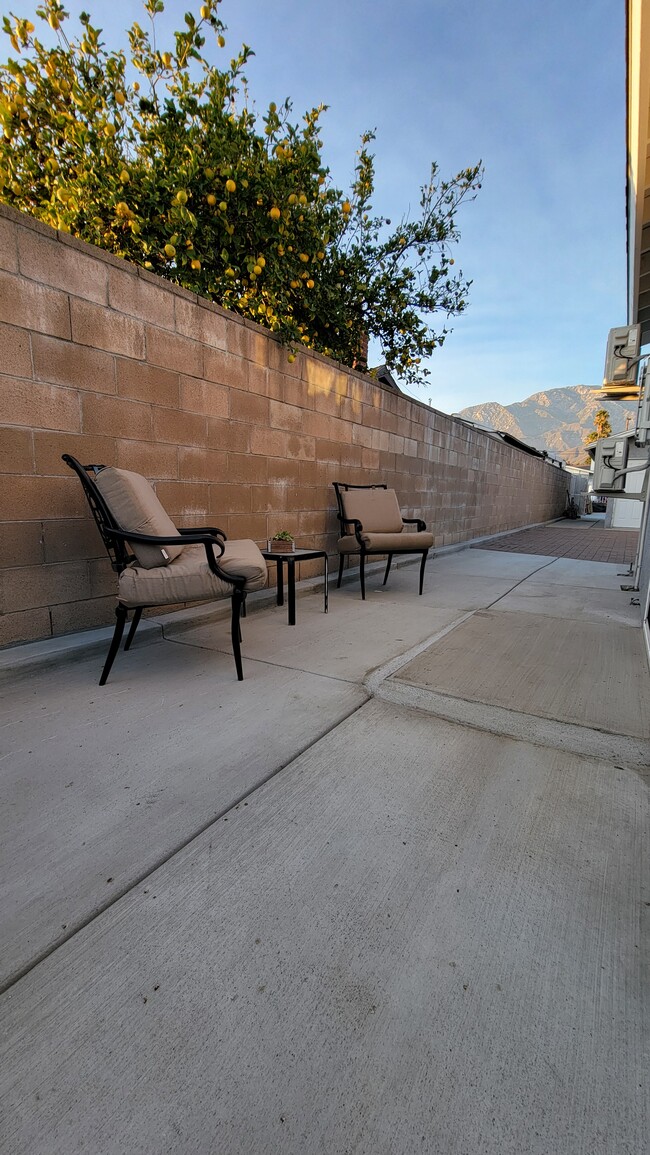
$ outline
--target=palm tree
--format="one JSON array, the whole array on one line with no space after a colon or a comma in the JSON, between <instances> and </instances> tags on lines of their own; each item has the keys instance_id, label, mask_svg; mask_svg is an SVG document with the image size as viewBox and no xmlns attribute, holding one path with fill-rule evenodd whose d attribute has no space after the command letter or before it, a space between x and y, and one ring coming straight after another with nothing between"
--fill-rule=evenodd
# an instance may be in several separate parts
<instances>
[{"instance_id":1,"label":"palm tree","mask_svg":"<svg viewBox=\"0 0 650 1155\"><path fill-rule=\"evenodd\" d=\"M595 429L588 434L585 441L586 444L590 444L600 439L611 436L612 430L608 411L602 408L595 413L594 422Z\"/></svg>"}]
</instances>

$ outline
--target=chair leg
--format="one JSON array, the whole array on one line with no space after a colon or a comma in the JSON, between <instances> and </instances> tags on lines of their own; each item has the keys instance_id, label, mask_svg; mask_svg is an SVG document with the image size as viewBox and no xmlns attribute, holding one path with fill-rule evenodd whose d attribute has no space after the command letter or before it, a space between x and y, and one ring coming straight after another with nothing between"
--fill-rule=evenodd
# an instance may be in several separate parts
<instances>
[{"instance_id":1,"label":"chair leg","mask_svg":"<svg viewBox=\"0 0 650 1155\"><path fill-rule=\"evenodd\" d=\"M115 612L117 619L113 636L104 667L100 678L99 685L103 686L106 682L115 658L119 649L120 644L128 614L127 609L123 606L118 604Z\"/></svg>"},{"instance_id":2,"label":"chair leg","mask_svg":"<svg viewBox=\"0 0 650 1155\"><path fill-rule=\"evenodd\" d=\"M129 650L133 640L141 618L143 610L143 607L137 607L134 614L124 648L125 652Z\"/></svg>"},{"instance_id":3,"label":"chair leg","mask_svg":"<svg viewBox=\"0 0 650 1155\"><path fill-rule=\"evenodd\" d=\"M387 564L383 581L383 585L385 586L388 578L391 567L392 558L393 554L389 554Z\"/></svg>"},{"instance_id":4,"label":"chair leg","mask_svg":"<svg viewBox=\"0 0 650 1155\"><path fill-rule=\"evenodd\" d=\"M419 589L419 594L422 595L423 591L423 586L425 567L427 559L428 551L423 552L421 564L420 568Z\"/></svg>"},{"instance_id":5,"label":"chair leg","mask_svg":"<svg viewBox=\"0 0 650 1155\"><path fill-rule=\"evenodd\" d=\"M341 552L339 560L339 566L338 575L337 588L340 588L341 585L344 562L345 555Z\"/></svg>"},{"instance_id":6,"label":"chair leg","mask_svg":"<svg viewBox=\"0 0 650 1155\"><path fill-rule=\"evenodd\" d=\"M360 560L360 580L361 588L362 600L365 600L365 553L361 551Z\"/></svg>"},{"instance_id":7,"label":"chair leg","mask_svg":"<svg viewBox=\"0 0 650 1155\"><path fill-rule=\"evenodd\" d=\"M241 652L241 638L240 623L241 609L244 596L243 592L238 589L234 589L232 596L231 636L238 681L243 680L243 672Z\"/></svg>"}]
</instances>

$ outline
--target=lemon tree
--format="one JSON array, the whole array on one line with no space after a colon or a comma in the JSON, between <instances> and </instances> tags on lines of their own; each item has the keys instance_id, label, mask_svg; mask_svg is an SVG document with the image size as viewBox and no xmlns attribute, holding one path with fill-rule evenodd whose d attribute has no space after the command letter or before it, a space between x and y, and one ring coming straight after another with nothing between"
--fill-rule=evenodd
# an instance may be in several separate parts
<instances>
[{"instance_id":1,"label":"lemon tree","mask_svg":"<svg viewBox=\"0 0 650 1155\"><path fill-rule=\"evenodd\" d=\"M241 98L251 49L245 45L228 61L219 0L205 0L196 13L188 12L170 44L159 48L154 23L163 9L162 0L144 0L144 20L128 29L128 50L107 48L88 14L82 12L76 37L67 33L69 16L60 0L44 0L33 15L43 28L39 38L34 21L11 14L2 19L13 52L0 67L0 199L33 216L163 276L269 328L294 352L299 345L311 347L350 365L357 363L365 335L378 337L388 366L411 383L427 373L422 363L445 338L447 319L464 310L469 283L452 271L452 247L458 236L455 211L480 188L480 165L465 170L448 181L439 180L435 164L422 191L418 219L405 218L391 232L390 221L373 214L374 162L369 149L372 133L363 135L352 186L347 195L335 187L322 157L322 105L309 110L298 125L292 122L291 102L272 103L262 117ZM439 313L445 315L442 328L433 327Z\"/></svg>"}]
</instances>

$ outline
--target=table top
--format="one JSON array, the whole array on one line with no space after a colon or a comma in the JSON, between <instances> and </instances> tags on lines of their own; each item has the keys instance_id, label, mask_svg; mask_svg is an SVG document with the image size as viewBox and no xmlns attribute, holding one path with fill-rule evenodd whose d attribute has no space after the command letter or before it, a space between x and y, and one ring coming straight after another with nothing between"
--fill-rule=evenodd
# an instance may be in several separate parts
<instances>
[{"instance_id":1,"label":"table top","mask_svg":"<svg viewBox=\"0 0 650 1155\"><path fill-rule=\"evenodd\" d=\"M324 557L328 556L326 550L297 548L291 551L276 551L272 549L261 549L262 556L266 559L279 560L289 560L293 559L304 560L312 558Z\"/></svg>"}]
</instances>

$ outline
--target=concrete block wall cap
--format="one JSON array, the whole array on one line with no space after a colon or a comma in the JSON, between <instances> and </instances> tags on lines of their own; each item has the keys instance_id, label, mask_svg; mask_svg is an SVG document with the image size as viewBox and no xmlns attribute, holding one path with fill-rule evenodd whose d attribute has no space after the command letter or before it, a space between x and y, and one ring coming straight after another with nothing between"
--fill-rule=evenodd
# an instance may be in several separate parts
<instances>
[{"instance_id":1,"label":"concrete block wall cap","mask_svg":"<svg viewBox=\"0 0 650 1155\"><path fill-rule=\"evenodd\" d=\"M61 230L56 230L56 236L59 242L69 248L74 249L101 261L105 264L121 269L129 266L125 260L114 255L105 250L92 245Z\"/></svg>"},{"instance_id":2,"label":"concrete block wall cap","mask_svg":"<svg viewBox=\"0 0 650 1155\"><path fill-rule=\"evenodd\" d=\"M200 299L198 294L183 287L173 282L169 282L171 286L172 290L175 295L193 303L193 304L198 305ZM161 280L167 280L163 277L160 277Z\"/></svg>"},{"instance_id":3,"label":"concrete block wall cap","mask_svg":"<svg viewBox=\"0 0 650 1155\"><path fill-rule=\"evenodd\" d=\"M56 230L52 227L9 205L0 203L0 216L1 216L33 231L52 238L56 235Z\"/></svg>"},{"instance_id":4,"label":"concrete block wall cap","mask_svg":"<svg viewBox=\"0 0 650 1155\"><path fill-rule=\"evenodd\" d=\"M244 320L235 314L226 310L216 302L198 295L195 300L198 306L223 318L233 323L240 324Z\"/></svg>"},{"instance_id":5,"label":"concrete block wall cap","mask_svg":"<svg viewBox=\"0 0 650 1155\"><path fill-rule=\"evenodd\" d=\"M225 312L228 319L246 329L257 333L278 345L281 344L278 336L255 321L249 318L241 316L237 314Z\"/></svg>"},{"instance_id":6,"label":"concrete block wall cap","mask_svg":"<svg viewBox=\"0 0 650 1155\"><path fill-rule=\"evenodd\" d=\"M138 265L133 265L124 261L120 267L130 272L135 276L150 284L154 285L162 291L168 292L169 294L174 295L177 286L171 282L150 271Z\"/></svg>"}]
</instances>

